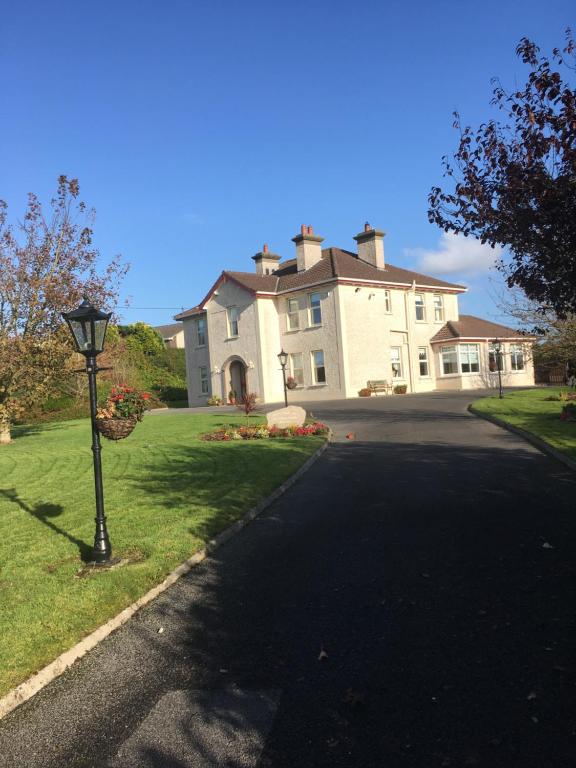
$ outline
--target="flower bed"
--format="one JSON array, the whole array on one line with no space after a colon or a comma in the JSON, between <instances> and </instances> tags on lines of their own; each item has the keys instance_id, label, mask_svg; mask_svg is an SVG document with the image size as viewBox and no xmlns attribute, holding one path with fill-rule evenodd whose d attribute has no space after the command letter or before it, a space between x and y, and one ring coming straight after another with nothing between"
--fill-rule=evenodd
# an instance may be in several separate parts
<instances>
[{"instance_id":1,"label":"flower bed","mask_svg":"<svg viewBox=\"0 0 576 768\"><path fill-rule=\"evenodd\" d=\"M279 438L305 437L313 435L325 435L329 432L329 428L320 421L300 427L296 426L292 426L284 428L272 427L263 424L256 426L225 427L216 431L202 435L201 439L205 441L221 441L244 440Z\"/></svg>"}]
</instances>

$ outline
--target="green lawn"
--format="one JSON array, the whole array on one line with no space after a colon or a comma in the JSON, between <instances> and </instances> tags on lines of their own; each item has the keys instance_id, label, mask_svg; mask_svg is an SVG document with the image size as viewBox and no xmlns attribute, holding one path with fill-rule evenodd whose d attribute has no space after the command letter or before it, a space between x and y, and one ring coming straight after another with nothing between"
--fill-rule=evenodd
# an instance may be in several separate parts
<instances>
[{"instance_id":1,"label":"green lawn","mask_svg":"<svg viewBox=\"0 0 576 768\"><path fill-rule=\"evenodd\" d=\"M509 392L505 392L503 399L493 396L475 401L472 407L478 411L491 415L533 434L540 438L555 448L565 453L572 458L576 460L576 422L561 421L559 417L563 404L560 400L549 399L559 395L562 388L544 388Z\"/></svg>"},{"instance_id":2,"label":"green lawn","mask_svg":"<svg viewBox=\"0 0 576 768\"><path fill-rule=\"evenodd\" d=\"M89 423L86 419L14 429L14 443L0 447L0 697L147 591L218 532L230 525L295 471L323 441L320 437L229 442L200 442L198 435L224 424L258 423L261 418L230 415L165 414L147 416L128 439L115 443L103 440L103 465L106 511L114 554L131 559L130 564L114 570L78 577L93 541L95 513Z\"/></svg>"}]
</instances>

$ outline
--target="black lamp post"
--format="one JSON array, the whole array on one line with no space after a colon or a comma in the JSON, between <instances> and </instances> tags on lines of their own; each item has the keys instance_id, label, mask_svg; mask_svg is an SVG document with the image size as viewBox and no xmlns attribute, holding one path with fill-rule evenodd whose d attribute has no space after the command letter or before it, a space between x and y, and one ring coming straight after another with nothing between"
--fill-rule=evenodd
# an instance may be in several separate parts
<instances>
[{"instance_id":1,"label":"black lamp post","mask_svg":"<svg viewBox=\"0 0 576 768\"><path fill-rule=\"evenodd\" d=\"M288 358L288 354L283 350L278 354L279 361L282 368L283 380L284 394L285 406L288 406L287 392L286 379L286 367Z\"/></svg>"},{"instance_id":2,"label":"black lamp post","mask_svg":"<svg viewBox=\"0 0 576 768\"><path fill-rule=\"evenodd\" d=\"M499 391L499 398L502 399L503 398L502 375L502 362L501 343L499 339L495 339L493 343L493 347L495 352L497 369L498 373Z\"/></svg>"},{"instance_id":3,"label":"black lamp post","mask_svg":"<svg viewBox=\"0 0 576 768\"><path fill-rule=\"evenodd\" d=\"M101 459L101 450L100 437L96 425L97 392L96 385L96 375L98 371L96 356L103 351L105 336L111 313L105 313L97 309L86 298L76 310L63 314L75 341L76 350L85 356L89 387L95 488L96 510L96 529L92 556L94 565L110 565L112 550L106 526L106 518L104 512L104 504Z\"/></svg>"}]
</instances>

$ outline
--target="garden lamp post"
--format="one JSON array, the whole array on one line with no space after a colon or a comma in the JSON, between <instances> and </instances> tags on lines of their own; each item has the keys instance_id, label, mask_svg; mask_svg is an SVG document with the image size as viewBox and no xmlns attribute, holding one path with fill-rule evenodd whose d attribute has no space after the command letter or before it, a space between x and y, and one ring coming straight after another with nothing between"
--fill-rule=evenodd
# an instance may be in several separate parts
<instances>
[{"instance_id":1,"label":"garden lamp post","mask_svg":"<svg viewBox=\"0 0 576 768\"><path fill-rule=\"evenodd\" d=\"M288 354L283 350L278 354L278 358L282 369L283 378L284 398L286 408L288 405L287 393L286 376L286 367L288 358Z\"/></svg>"},{"instance_id":2,"label":"garden lamp post","mask_svg":"<svg viewBox=\"0 0 576 768\"><path fill-rule=\"evenodd\" d=\"M76 351L84 355L86 359L86 370L88 377L92 434L92 446L94 470L96 510L96 529L92 556L94 565L110 565L112 550L106 526L103 491L100 436L96 424L97 397L96 376L98 369L96 356L103 351L105 336L111 313L105 313L95 308L85 297L84 300L76 310L63 314L74 339Z\"/></svg>"},{"instance_id":3,"label":"garden lamp post","mask_svg":"<svg viewBox=\"0 0 576 768\"><path fill-rule=\"evenodd\" d=\"M499 339L495 339L493 343L493 347L495 352L496 358L496 362L498 375L499 391L499 398L502 399L503 398L502 375L502 354L501 350L502 346Z\"/></svg>"}]
</instances>

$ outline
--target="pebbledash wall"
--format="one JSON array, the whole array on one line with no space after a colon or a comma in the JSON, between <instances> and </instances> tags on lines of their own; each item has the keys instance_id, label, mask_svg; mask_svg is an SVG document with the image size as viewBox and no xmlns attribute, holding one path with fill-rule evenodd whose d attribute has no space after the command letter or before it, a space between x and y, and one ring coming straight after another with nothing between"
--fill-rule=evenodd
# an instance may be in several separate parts
<instances>
[{"instance_id":1,"label":"pebbledash wall","mask_svg":"<svg viewBox=\"0 0 576 768\"><path fill-rule=\"evenodd\" d=\"M474 318L481 329L485 326L491 331L476 336L454 335L460 332L458 296L465 288L438 281L426 287L423 276L414 274L421 281L396 287L387 280L385 268L375 272L375 281L336 277L324 284L283 291L262 290L240 284L235 276L249 273L223 273L202 304L176 317L184 326L189 405L202 405L213 394L226 400L232 385L231 366L236 361L244 370L247 391L256 393L262 402L280 403L284 398L282 374L277 355L282 350L291 355L301 355L303 382L288 394L290 402L356 397L369 381L385 380L394 385L406 385L408 392L469 389L498 386L498 375L494 369L494 354L490 360L490 345L499 328L506 337L502 339L503 381L505 386L524 386L534 384L530 339L516 335L509 329ZM313 352L321 350L324 356L325 382L315 382ZM291 330L287 317L288 299L298 301L298 329ZM311 293L320 294L321 324L312 323L310 300ZM456 348L457 372L445 373L451 367L443 360ZM237 307L238 334L232 334L228 310ZM475 365L462 362L470 348L477 349ZM415 305L422 296L424 320L418 319ZM437 317L435 303L440 295L442 300L441 316ZM293 375L291 358L286 375ZM199 320L204 330L199 343ZM518 351L523 350L520 368Z\"/></svg>"}]
</instances>

